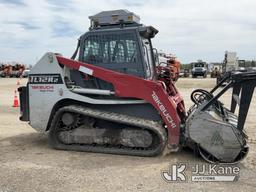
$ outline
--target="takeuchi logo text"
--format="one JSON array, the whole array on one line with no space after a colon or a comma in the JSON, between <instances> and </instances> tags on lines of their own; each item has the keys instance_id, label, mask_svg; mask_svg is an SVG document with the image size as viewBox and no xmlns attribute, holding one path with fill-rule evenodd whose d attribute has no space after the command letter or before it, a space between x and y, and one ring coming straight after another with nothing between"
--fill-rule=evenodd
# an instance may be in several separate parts
<instances>
[{"instance_id":1,"label":"takeuchi logo text","mask_svg":"<svg viewBox=\"0 0 256 192\"><path fill-rule=\"evenodd\" d=\"M153 99L159 108L159 109L167 121L168 122L171 124L172 128L176 128L177 127L173 119L169 113L168 112L166 108L162 103L159 98L157 94L153 91L152 96Z\"/></svg>"}]
</instances>

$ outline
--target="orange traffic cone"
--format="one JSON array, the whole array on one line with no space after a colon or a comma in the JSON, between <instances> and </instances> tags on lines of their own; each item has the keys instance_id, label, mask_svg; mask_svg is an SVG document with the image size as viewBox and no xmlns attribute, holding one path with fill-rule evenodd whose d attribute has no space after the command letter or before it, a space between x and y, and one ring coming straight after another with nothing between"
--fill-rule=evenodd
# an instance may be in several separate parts
<instances>
[{"instance_id":1,"label":"orange traffic cone","mask_svg":"<svg viewBox=\"0 0 256 192\"><path fill-rule=\"evenodd\" d=\"M13 103L13 107L19 107L19 101L17 95L17 91L15 90L14 98Z\"/></svg>"}]
</instances>

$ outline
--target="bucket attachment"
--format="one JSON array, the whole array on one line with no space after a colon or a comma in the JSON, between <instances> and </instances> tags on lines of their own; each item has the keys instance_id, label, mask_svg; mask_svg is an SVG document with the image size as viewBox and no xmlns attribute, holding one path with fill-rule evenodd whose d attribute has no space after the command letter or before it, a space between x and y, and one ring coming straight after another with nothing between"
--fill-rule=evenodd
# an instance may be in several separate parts
<instances>
[{"instance_id":1,"label":"bucket attachment","mask_svg":"<svg viewBox=\"0 0 256 192\"><path fill-rule=\"evenodd\" d=\"M191 99L195 103L188 112L188 117L186 123L185 136L187 143L187 145L194 149L196 148L202 157L209 162L214 163L234 163L243 159L249 151L246 142L247 137L244 131L244 126L245 122L256 83L256 72L231 72L226 74L221 82L209 92L201 89L194 90L191 95ZM226 108L218 99L229 89L232 89L231 105L230 109ZM238 116L234 113L238 104L239 105ZM225 87L222 89L223 83L227 83Z\"/></svg>"}]
</instances>

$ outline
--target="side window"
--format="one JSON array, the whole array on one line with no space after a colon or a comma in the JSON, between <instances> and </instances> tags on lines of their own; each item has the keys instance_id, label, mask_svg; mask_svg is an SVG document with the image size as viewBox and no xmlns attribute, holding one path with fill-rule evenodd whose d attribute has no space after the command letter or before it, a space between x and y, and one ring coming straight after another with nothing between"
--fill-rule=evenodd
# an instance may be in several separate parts
<instances>
[{"instance_id":1,"label":"side window","mask_svg":"<svg viewBox=\"0 0 256 192\"><path fill-rule=\"evenodd\" d=\"M146 71L147 77L150 77L152 74L153 69L152 68L153 64L151 51L150 44L149 40L144 38L142 39L144 50L144 56L146 63Z\"/></svg>"},{"instance_id":2,"label":"side window","mask_svg":"<svg viewBox=\"0 0 256 192\"><path fill-rule=\"evenodd\" d=\"M135 40L133 34L127 33L123 34L119 34L99 35L94 35L88 36L85 40L84 45L85 45L83 53L83 59L85 62L92 63L104 63L108 64L117 63L136 63L138 58L137 57L138 48Z\"/></svg>"}]
</instances>

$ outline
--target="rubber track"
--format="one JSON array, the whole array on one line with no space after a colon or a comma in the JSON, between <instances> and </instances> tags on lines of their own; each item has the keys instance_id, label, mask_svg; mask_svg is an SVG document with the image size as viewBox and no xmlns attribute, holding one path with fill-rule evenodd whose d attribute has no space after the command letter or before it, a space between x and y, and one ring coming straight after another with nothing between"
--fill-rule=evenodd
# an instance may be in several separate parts
<instances>
[{"instance_id":1,"label":"rubber track","mask_svg":"<svg viewBox=\"0 0 256 192\"><path fill-rule=\"evenodd\" d=\"M166 146L167 140L167 134L165 129L160 123L153 121L126 115L110 112L102 111L81 106L72 105L66 106L59 109L55 114L52 121L49 135L50 139L50 143L54 148L63 150L86 151L88 152L107 153L124 155L141 156L154 156L161 155L164 150ZM78 145L80 144L64 144L58 141L57 133L58 129L57 124L61 115L64 112L70 112L82 114L82 115L105 120L118 123L120 124L124 124L139 127L143 129L147 129L154 132L159 138L159 142L157 146L153 148L146 149L140 148L134 148L122 146L122 147L107 145L99 145L95 144L95 145L84 144Z\"/></svg>"}]
</instances>

